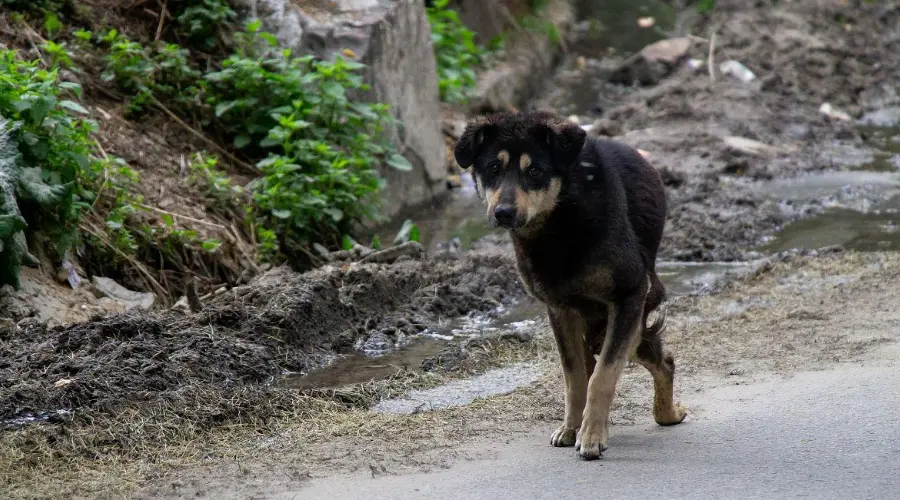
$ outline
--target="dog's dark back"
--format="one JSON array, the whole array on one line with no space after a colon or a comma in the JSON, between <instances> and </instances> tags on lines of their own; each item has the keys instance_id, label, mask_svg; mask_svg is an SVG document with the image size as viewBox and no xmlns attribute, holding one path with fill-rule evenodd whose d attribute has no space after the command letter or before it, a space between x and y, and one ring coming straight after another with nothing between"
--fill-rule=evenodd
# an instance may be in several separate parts
<instances>
[{"instance_id":1,"label":"dog's dark back","mask_svg":"<svg viewBox=\"0 0 900 500\"><path fill-rule=\"evenodd\" d=\"M590 136L585 143L571 184L577 188L580 183L582 191L580 197L590 205L589 211L599 213L598 209L605 209L607 214L627 218L631 231L636 236L646 267L653 268L665 226L667 206L664 186L658 172L632 147L610 140ZM615 192L617 208L603 202L601 198L612 197ZM625 196L625 202L618 198L619 188ZM625 214L619 211L625 206Z\"/></svg>"}]
</instances>

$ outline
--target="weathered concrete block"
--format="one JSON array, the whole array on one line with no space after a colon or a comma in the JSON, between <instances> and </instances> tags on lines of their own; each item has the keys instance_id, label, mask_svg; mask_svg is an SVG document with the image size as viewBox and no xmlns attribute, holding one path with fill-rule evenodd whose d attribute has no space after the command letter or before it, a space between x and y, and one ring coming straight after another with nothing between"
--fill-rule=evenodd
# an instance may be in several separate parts
<instances>
[{"instance_id":1,"label":"weathered concrete block","mask_svg":"<svg viewBox=\"0 0 900 500\"><path fill-rule=\"evenodd\" d=\"M366 80L373 89L359 98L388 104L398 122L389 133L399 150L413 164L413 171L403 172L385 166L382 171L388 181L382 213L391 217L404 209L430 201L446 190L446 152L441 131L441 112L430 26L423 0L316 0L312 1L282 0L237 0L238 4L248 10L251 17L260 19L265 29L275 34L283 46L288 47L300 54L313 54L324 59L331 59L346 49L351 50L359 61L368 66Z\"/></svg>"}]
</instances>

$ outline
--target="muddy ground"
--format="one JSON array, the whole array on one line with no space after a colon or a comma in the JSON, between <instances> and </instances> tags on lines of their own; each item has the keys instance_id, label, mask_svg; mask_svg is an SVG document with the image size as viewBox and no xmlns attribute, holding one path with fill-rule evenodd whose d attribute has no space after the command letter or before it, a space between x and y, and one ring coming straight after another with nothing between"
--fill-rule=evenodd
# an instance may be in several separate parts
<instances>
[{"instance_id":1,"label":"muddy ground","mask_svg":"<svg viewBox=\"0 0 900 500\"><path fill-rule=\"evenodd\" d=\"M789 205L766 199L766 182L818 171L858 167L872 161L871 133L861 132L855 122L829 119L818 110L826 102L856 118L897 104L900 62L889 56L900 48L899 13L896 1L875 3L810 0L772 4L765 2L717 1L714 14L701 19L688 10L674 26L660 28L676 36L691 35L705 39L695 41L686 55L704 64L697 70L682 62L656 85L633 89L607 83L611 72L630 55L608 54L592 43L573 44L572 53L544 96L534 104L579 116L586 125L598 120L595 130L649 152L668 183L671 209L660 258L684 260L746 260L765 237L790 221L820 212L825 202L822 198L799 199ZM710 43L714 33L713 66L730 59L738 61L755 73L756 79L746 84L717 71L714 81L709 75ZM772 150L755 155L729 146L722 138L735 136L761 142ZM588 22L580 35L589 41L594 35ZM624 35L622 45L635 37Z\"/></svg>"},{"instance_id":2,"label":"muddy ground","mask_svg":"<svg viewBox=\"0 0 900 500\"><path fill-rule=\"evenodd\" d=\"M205 302L200 312L165 310L95 318L76 325L48 327L36 321L1 326L0 349L0 488L13 498L86 498L129 492L149 484L141 496L258 495L320 475L370 466L374 474L442 465L462 440L525 430L535 421L560 419L562 398L553 345L537 309L527 335L496 335L448 348L417 366L398 366L387 379L335 389L283 389L277 384L284 374L308 372L341 354L401 347L471 312L496 316L522 298L506 239L491 234L466 249L450 248L424 257L407 256L390 263L335 262L303 275L279 268ZM749 84L680 65L656 85L635 90L604 83L610 71L628 55L595 53L594 45L572 38L564 66L535 105L557 109L616 137L649 152L667 181L671 209L662 258L683 261L742 261L763 255L763 243L789 221L817 214L827 206L875 199L880 194L860 186L812 195L771 197L773 183L807 173L860 167L877 155L865 131L851 121L827 119L818 109L824 101L857 116L898 105L900 5L896 2L781 2L777 5L720 0L713 16L680 26L707 40L715 32L714 60L738 59L758 76ZM837 253L772 259L748 276L727 281L708 295L677 298L671 304L668 342L677 351L682 392L856 358L893 338L900 320L888 305L895 303L898 256L893 253ZM378 400L523 359L540 364L539 382L510 395L482 400L466 407L408 416L374 415L366 409ZM649 376L629 368L617 400L613 424L627 424L649 413ZM737 151L721 139L729 135L759 141L774 149L761 155ZM706 61L710 44L697 40L689 55Z\"/></svg>"}]
</instances>

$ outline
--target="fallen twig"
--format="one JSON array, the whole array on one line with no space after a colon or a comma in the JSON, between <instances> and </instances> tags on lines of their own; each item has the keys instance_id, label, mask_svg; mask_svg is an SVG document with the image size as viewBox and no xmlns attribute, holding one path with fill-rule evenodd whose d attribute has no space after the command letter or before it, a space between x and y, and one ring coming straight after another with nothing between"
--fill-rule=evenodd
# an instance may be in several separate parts
<instances>
[{"instance_id":1,"label":"fallen twig","mask_svg":"<svg viewBox=\"0 0 900 500\"><path fill-rule=\"evenodd\" d=\"M714 59L714 53L717 35L715 29L710 38L709 44L708 59L707 63L708 67L708 70L711 82L715 82L716 78L715 76Z\"/></svg>"},{"instance_id":2,"label":"fallen twig","mask_svg":"<svg viewBox=\"0 0 900 500\"><path fill-rule=\"evenodd\" d=\"M210 226L227 232L227 227L217 223L204 220L185 215L172 212L155 207L143 204L138 204L139 207L152 211L163 214L171 215L172 217L177 219L179 218L193 222Z\"/></svg>"},{"instance_id":3,"label":"fallen twig","mask_svg":"<svg viewBox=\"0 0 900 500\"><path fill-rule=\"evenodd\" d=\"M168 0L164 0L159 15L159 21L157 29L155 36L155 41L160 41L162 33L167 12L167 8Z\"/></svg>"},{"instance_id":4,"label":"fallen twig","mask_svg":"<svg viewBox=\"0 0 900 500\"><path fill-rule=\"evenodd\" d=\"M423 254L424 249L420 243L413 241L409 241L402 244L382 250L371 253L367 255L358 261L360 264L365 263L381 263L390 262L395 260L402 256L409 256L415 258L419 257Z\"/></svg>"},{"instance_id":5,"label":"fallen twig","mask_svg":"<svg viewBox=\"0 0 900 500\"><path fill-rule=\"evenodd\" d=\"M153 104L193 135L202 140L210 146L226 156L235 164L249 173L258 174L260 170L241 160L226 150L221 146L198 131L185 122L155 97L151 96Z\"/></svg>"}]
</instances>

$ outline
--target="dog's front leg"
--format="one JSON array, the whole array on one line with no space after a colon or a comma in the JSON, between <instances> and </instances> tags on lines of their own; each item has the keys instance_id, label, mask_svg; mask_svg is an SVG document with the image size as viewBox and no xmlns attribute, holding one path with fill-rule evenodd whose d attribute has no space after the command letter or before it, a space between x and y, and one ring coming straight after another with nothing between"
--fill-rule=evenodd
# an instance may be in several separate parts
<instances>
[{"instance_id":1,"label":"dog's front leg","mask_svg":"<svg viewBox=\"0 0 900 500\"><path fill-rule=\"evenodd\" d=\"M609 413L617 384L629 356L639 338L643 309L647 288L643 287L622 299L609 303L606 334L587 387L587 398L581 426L576 443L576 448L583 459L598 459L602 452L608 448L608 427Z\"/></svg>"},{"instance_id":2,"label":"dog's front leg","mask_svg":"<svg viewBox=\"0 0 900 500\"><path fill-rule=\"evenodd\" d=\"M565 409L564 422L554 432L551 437L551 445L558 447L571 446L575 444L577 431L581 425L582 416L587 392L588 376L583 368L585 356L584 349L584 322L580 315L572 310L556 310L548 307L548 314L553 332L556 340L565 381Z\"/></svg>"}]
</instances>

